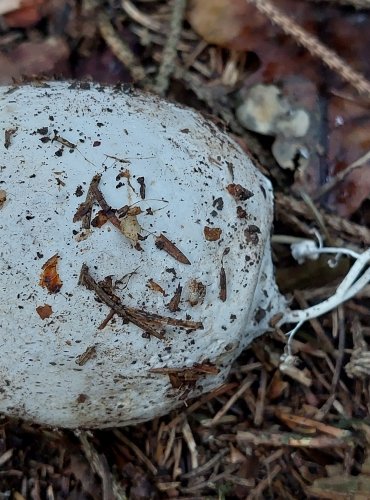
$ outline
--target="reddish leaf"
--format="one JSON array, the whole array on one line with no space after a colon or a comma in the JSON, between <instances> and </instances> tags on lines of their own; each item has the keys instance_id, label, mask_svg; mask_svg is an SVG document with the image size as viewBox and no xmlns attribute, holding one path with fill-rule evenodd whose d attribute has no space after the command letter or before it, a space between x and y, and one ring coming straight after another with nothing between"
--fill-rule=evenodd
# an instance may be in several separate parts
<instances>
[{"instance_id":1,"label":"reddish leaf","mask_svg":"<svg viewBox=\"0 0 370 500\"><path fill-rule=\"evenodd\" d=\"M50 258L42 267L42 272L39 283L42 287L46 288L51 293L58 293L62 286L62 282L57 271L57 267L59 259L59 256L56 254Z\"/></svg>"},{"instance_id":2,"label":"reddish leaf","mask_svg":"<svg viewBox=\"0 0 370 500\"><path fill-rule=\"evenodd\" d=\"M46 304L43 306L38 306L36 309L37 312L42 320L49 318L53 312L52 308L50 305Z\"/></svg>"}]
</instances>

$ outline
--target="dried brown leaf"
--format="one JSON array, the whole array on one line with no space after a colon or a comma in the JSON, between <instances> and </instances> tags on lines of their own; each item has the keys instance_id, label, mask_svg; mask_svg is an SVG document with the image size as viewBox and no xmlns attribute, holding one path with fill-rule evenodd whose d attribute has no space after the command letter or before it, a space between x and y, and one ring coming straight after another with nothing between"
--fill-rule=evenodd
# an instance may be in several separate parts
<instances>
[{"instance_id":1,"label":"dried brown leaf","mask_svg":"<svg viewBox=\"0 0 370 500\"><path fill-rule=\"evenodd\" d=\"M42 267L42 273L40 278L39 285L47 289L50 293L54 293L54 294L59 292L62 286L62 282L57 271L57 267L60 255L56 254L50 258Z\"/></svg>"},{"instance_id":2,"label":"dried brown leaf","mask_svg":"<svg viewBox=\"0 0 370 500\"><path fill-rule=\"evenodd\" d=\"M226 188L229 193L233 196L235 200L239 201L243 201L247 200L253 196L254 196L254 193L253 193L244 187L239 184L237 184L231 183L233 184L229 184Z\"/></svg>"},{"instance_id":3,"label":"dried brown leaf","mask_svg":"<svg viewBox=\"0 0 370 500\"><path fill-rule=\"evenodd\" d=\"M206 240L209 241L216 241L220 239L222 232L222 231L220 228L212 227L205 226L204 229L204 235Z\"/></svg>"},{"instance_id":4,"label":"dried brown leaf","mask_svg":"<svg viewBox=\"0 0 370 500\"><path fill-rule=\"evenodd\" d=\"M46 304L45 305L36 307L36 310L42 320L49 318L53 312L52 308L50 305Z\"/></svg>"}]
</instances>

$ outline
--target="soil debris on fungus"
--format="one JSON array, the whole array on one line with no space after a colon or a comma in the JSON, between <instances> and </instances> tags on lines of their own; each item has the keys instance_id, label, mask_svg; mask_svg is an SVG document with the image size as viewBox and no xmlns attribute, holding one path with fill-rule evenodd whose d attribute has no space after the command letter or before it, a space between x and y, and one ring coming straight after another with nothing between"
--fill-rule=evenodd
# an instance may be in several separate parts
<instances>
[{"instance_id":1,"label":"soil debris on fungus","mask_svg":"<svg viewBox=\"0 0 370 500\"><path fill-rule=\"evenodd\" d=\"M236 201L245 201L252 197L253 193L244 187L239 184L236 184L232 183L227 186L227 191L234 197Z\"/></svg>"},{"instance_id":2,"label":"soil debris on fungus","mask_svg":"<svg viewBox=\"0 0 370 500\"><path fill-rule=\"evenodd\" d=\"M14 136L17 130L17 128L11 128L13 129L9 129L5 130L5 137L4 146L7 150L9 148L11 144L12 136Z\"/></svg>"},{"instance_id":3,"label":"soil debris on fungus","mask_svg":"<svg viewBox=\"0 0 370 500\"><path fill-rule=\"evenodd\" d=\"M54 294L58 293L61 290L63 283L61 280L57 270L58 264L60 258L58 254L55 254L47 260L42 267L42 272L40 278L39 285L47 289L49 293Z\"/></svg>"},{"instance_id":4,"label":"soil debris on fungus","mask_svg":"<svg viewBox=\"0 0 370 500\"><path fill-rule=\"evenodd\" d=\"M7 199L7 195L5 190L0 189L0 210L3 207Z\"/></svg>"},{"instance_id":5,"label":"soil debris on fungus","mask_svg":"<svg viewBox=\"0 0 370 500\"><path fill-rule=\"evenodd\" d=\"M205 226L204 229L204 235L206 240L209 241L216 241L220 239L222 233L222 229L215 227L211 227Z\"/></svg>"},{"instance_id":6,"label":"soil debris on fungus","mask_svg":"<svg viewBox=\"0 0 370 500\"><path fill-rule=\"evenodd\" d=\"M42 320L49 318L52 315L53 311L51 306L47 304L44 304L46 305L36 307L36 310L38 314Z\"/></svg>"},{"instance_id":7,"label":"soil debris on fungus","mask_svg":"<svg viewBox=\"0 0 370 500\"><path fill-rule=\"evenodd\" d=\"M181 298L182 290L182 286L179 284L176 289L173 296L170 301L167 305L168 309L172 312L180 311L179 310L179 306Z\"/></svg>"},{"instance_id":8,"label":"soil debris on fungus","mask_svg":"<svg viewBox=\"0 0 370 500\"><path fill-rule=\"evenodd\" d=\"M204 329L202 322L196 322L188 320L183 320L160 315L147 312L147 311L126 306L121 303L118 297L105 289L94 280L90 274L87 266L83 264L80 275L79 284L83 285L90 290L94 291L99 298L115 313L119 315L123 319L134 324L140 328L145 332L161 340L164 340L164 326L173 326L190 330Z\"/></svg>"}]
</instances>

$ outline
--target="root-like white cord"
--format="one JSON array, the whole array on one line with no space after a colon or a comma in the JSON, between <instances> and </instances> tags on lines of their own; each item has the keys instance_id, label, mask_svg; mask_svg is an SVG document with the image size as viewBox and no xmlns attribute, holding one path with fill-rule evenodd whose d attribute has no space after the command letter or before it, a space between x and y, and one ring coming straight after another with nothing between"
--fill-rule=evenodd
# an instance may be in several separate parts
<instances>
[{"instance_id":1,"label":"root-like white cord","mask_svg":"<svg viewBox=\"0 0 370 500\"><path fill-rule=\"evenodd\" d=\"M288 337L288 354L291 355L291 343L295 334L305 321L316 318L328 312L354 296L370 282L370 268L368 268L370 261L370 249L367 250L360 254L349 249L328 247L322 247L320 239L317 247L311 240L307 240L302 243L301 249L299 243L294 245L296 246L295 256L300 262L304 258L318 258L314 255L323 254L328 254L345 255L357 259L354 263L345 277L332 296L318 304L303 310L287 310L281 320L279 321L278 326L282 326L283 324L296 323L296 326L286 334Z\"/></svg>"}]
</instances>

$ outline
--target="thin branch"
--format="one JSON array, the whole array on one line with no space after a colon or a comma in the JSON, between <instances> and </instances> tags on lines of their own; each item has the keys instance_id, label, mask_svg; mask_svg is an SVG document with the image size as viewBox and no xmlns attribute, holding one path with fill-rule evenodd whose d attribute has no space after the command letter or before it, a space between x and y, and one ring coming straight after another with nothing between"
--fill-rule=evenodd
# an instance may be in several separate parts
<instances>
[{"instance_id":1,"label":"thin branch","mask_svg":"<svg viewBox=\"0 0 370 500\"><path fill-rule=\"evenodd\" d=\"M279 26L285 34L292 36L296 42L304 47L314 56L318 58L330 68L338 74L349 83L360 93L370 97L370 83L363 75L352 68L344 60L340 58L336 52L328 48L324 45L316 38L301 27L296 24L293 20L282 12L268 0L245 0L249 3L252 4L272 22Z\"/></svg>"},{"instance_id":2,"label":"thin branch","mask_svg":"<svg viewBox=\"0 0 370 500\"><path fill-rule=\"evenodd\" d=\"M180 38L184 16L187 0L175 0L173 7L169 30L169 34L162 53L162 59L156 81L154 90L160 95L164 95L168 89L170 77L174 70L174 63L177 53L177 46Z\"/></svg>"},{"instance_id":3,"label":"thin branch","mask_svg":"<svg viewBox=\"0 0 370 500\"><path fill-rule=\"evenodd\" d=\"M202 329L204 324L197 322L172 318L151 313L138 309L123 305L117 296L111 295L98 284L89 273L88 267L84 264L81 270L79 284L84 285L88 290L93 290L100 300L102 301L113 311L125 320L134 324L146 332L161 340L165 337L160 329L165 325L169 325L191 330Z\"/></svg>"}]
</instances>

